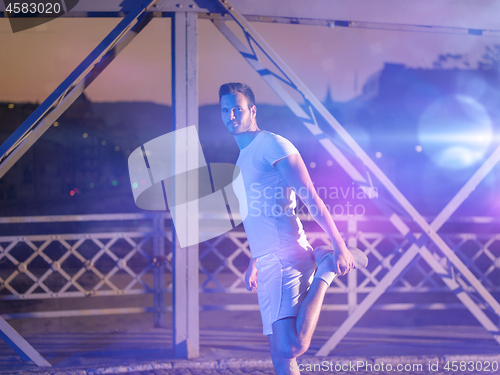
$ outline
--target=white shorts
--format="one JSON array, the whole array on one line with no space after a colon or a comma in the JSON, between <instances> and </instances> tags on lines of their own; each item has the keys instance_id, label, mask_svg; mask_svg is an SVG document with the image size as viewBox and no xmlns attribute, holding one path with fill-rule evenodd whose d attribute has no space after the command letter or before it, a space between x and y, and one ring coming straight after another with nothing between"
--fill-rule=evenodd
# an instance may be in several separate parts
<instances>
[{"instance_id":1,"label":"white shorts","mask_svg":"<svg viewBox=\"0 0 500 375\"><path fill-rule=\"evenodd\" d=\"M297 249L290 249L282 250L259 257L256 263L256 267L258 271L257 278L257 288L259 304L263 325L263 334L268 335L272 334L272 324L278 320L289 317L296 317L302 302L313 279L314 273L317 267L312 251L298 247Z\"/></svg>"}]
</instances>

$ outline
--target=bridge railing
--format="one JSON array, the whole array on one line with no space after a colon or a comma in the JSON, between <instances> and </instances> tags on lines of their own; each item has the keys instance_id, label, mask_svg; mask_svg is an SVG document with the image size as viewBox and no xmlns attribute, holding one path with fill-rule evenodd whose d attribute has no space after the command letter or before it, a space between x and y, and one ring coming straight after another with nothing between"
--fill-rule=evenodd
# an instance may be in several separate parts
<instances>
[{"instance_id":1,"label":"bridge railing","mask_svg":"<svg viewBox=\"0 0 500 375\"><path fill-rule=\"evenodd\" d=\"M95 215L40 216L30 217L0 217L0 233L26 233L30 234L0 236L0 301L25 300L44 300L64 298L92 298L113 296L122 300L121 308L113 306L96 308L89 301L85 309L11 312L0 311L5 319L41 318L152 312L163 313L171 310L171 306L154 306L139 307L127 304L127 297L143 294L167 294L172 292L171 275L172 222L168 214L101 214ZM351 271L348 275L335 279L327 293L343 294L348 298L336 298L336 303L325 303L324 309L351 312L392 267L410 244L401 234L391 230L386 217L337 216L336 221L347 243L363 250L370 260L367 269ZM250 258L250 251L244 230L235 230L199 245L200 293L248 294L244 284L244 274ZM443 238L488 290L493 293L500 292L500 234L487 229L494 227L499 219L480 217L463 217L453 219L457 224L474 224L475 233L449 231L442 234ZM374 306L378 309L393 310L463 308L460 303L448 303L432 299L417 303L396 296L426 293L451 293L425 261L417 257L387 290L394 298ZM316 229L308 216L302 216L303 224L308 227L307 236L313 246L329 243L328 235ZM216 297L213 304L201 306L201 310L259 310L255 302L247 304L218 303ZM431 249L438 260L447 268L452 267L436 249Z\"/></svg>"}]
</instances>

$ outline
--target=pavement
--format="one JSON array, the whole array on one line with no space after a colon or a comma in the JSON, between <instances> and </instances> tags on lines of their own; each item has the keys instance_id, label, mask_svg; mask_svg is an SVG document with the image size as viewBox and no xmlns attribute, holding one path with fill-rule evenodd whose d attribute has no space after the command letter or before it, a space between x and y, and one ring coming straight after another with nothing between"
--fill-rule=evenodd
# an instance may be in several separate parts
<instances>
[{"instance_id":1,"label":"pavement","mask_svg":"<svg viewBox=\"0 0 500 375\"><path fill-rule=\"evenodd\" d=\"M76 375L121 374L144 375L193 375L210 374L231 375L254 374L275 374L268 351L267 337L263 336L259 328L239 327L228 327L215 329L204 328L200 330L200 357L189 360L175 358L172 348L172 331L168 329L156 329L129 331L54 333L42 333L23 336L54 366L49 368L39 368L31 362L23 362L4 342L0 343L0 374ZM314 357L315 353L337 328L321 326L317 329L310 350L300 358L297 365L302 374L410 374L489 374L500 373L500 345L481 326L370 327L354 327L328 357Z\"/></svg>"}]
</instances>

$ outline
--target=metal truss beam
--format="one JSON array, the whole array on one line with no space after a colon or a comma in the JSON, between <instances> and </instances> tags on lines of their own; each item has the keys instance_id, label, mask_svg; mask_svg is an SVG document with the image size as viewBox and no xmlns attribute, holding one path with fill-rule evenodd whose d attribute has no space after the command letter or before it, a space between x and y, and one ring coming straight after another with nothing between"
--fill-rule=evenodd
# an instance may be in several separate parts
<instances>
[{"instance_id":1,"label":"metal truss beam","mask_svg":"<svg viewBox=\"0 0 500 375\"><path fill-rule=\"evenodd\" d=\"M465 35L471 35L491 37L500 37L500 30L483 28L479 29L472 29L465 27L454 27L404 24L399 24L375 22L368 22L334 19L320 19L270 16L244 15L248 22L254 22L317 26L335 28L368 29L377 30L429 33ZM70 12L62 16L64 18L121 18L127 15L123 12ZM197 11L199 19L207 19L211 20L222 19L226 19L226 13L208 12ZM173 12L159 11L154 11L149 14L154 18L160 18L171 17ZM4 13L0 12L0 18L4 17Z\"/></svg>"},{"instance_id":2,"label":"metal truss beam","mask_svg":"<svg viewBox=\"0 0 500 375\"><path fill-rule=\"evenodd\" d=\"M462 285L458 283L451 270L444 268L434 257L424 244L426 241L425 236L418 238L407 237L414 243L396 264L384 277L374 289L361 303L357 308L317 352L316 356L327 356L384 292L417 254L420 254L433 270L485 328L491 333L496 341L500 343L500 330L486 315L471 297L467 294ZM500 147L498 147L486 161L448 204L433 221L430 225L437 231L443 225L461 204L500 160ZM410 234L410 229L402 220L397 227L403 233ZM378 202L379 207L388 214L391 214L391 209L382 202Z\"/></svg>"},{"instance_id":3,"label":"metal truss beam","mask_svg":"<svg viewBox=\"0 0 500 375\"><path fill-rule=\"evenodd\" d=\"M500 4L497 0L468 1L446 0L426 0L402 2L398 0L354 0L350 1L338 0L316 0L312 1L294 0L232 0L233 5L245 16L269 17L281 17L300 20L342 20L348 22L368 23L372 22L399 25L423 25L427 27L438 26L453 28L462 28L476 30L498 30L499 26L497 16L500 12ZM86 16L90 13L110 12L117 16L125 14L133 8L134 1L112 0L80 0L78 4L70 11L68 15ZM178 0L174 1L160 0L152 10L167 12L185 11L207 13L218 13L220 9L215 2L208 0ZM5 12L4 2L0 2L0 12Z\"/></svg>"},{"instance_id":4,"label":"metal truss beam","mask_svg":"<svg viewBox=\"0 0 500 375\"><path fill-rule=\"evenodd\" d=\"M300 25L319 26L332 28L344 28L367 29L391 31L416 32L483 36L496 37L500 37L500 30L497 24L495 29L488 28L483 24L475 28L470 28L462 25L456 26L446 26L426 24L413 24L381 22L375 18L370 21L361 21L352 19L340 18L338 14L335 18L308 18L302 15L297 17L271 16L267 15L247 14L243 13L247 21L252 22L275 23ZM222 7L216 7L212 5L204 7L197 7L193 1L183 0L174 4L164 3L158 3L151 8L150 16L156 18L172 17L172 13L185 11L197 13L200 19L207 19L214 20L222 18L224 20L228 15ZM122 18L126 16L127 12L123 9L119 11L71 11L61 16L64 18ZM0 18L7 17L6 13L0 11Z\"/></svg>"},{"instance_id":5,"label":"metal truss beam","mask_svg":"<svg viewBox=\"0 0 500 375\"><path fill-rule=\"evenodd\" d=\"M111 32L68 77L21 125L0 147L0 179L64 112L111 62L151 20L150 15L145 11L158 0L143 0L138 2L136 6Z\"/></svg>"},{"instance_id":6,"label":"metal truss beam","mask_svg":"<svg viewBox=\"0 0 500 375\"><path fill-rule=\"evenodd\" d=\"M465 27L456 27L406 24L396 23L368 22L347 20L338 18L332 19L316 19L300 17L301 18L289 17L245 15L246 20L251 22L275 23L301 25L318 26L333 28L370 29L376 30L395 31L431 33L486 36L495 37L500 37L500 29L487 29L483 28L479 29L472 29ZM221 19L228 19L225 14L211 13L200 13L198 18L214 20Z\"/></svg>"},{"instance_id":7,"label":"metal truss beam","mask_svg":"<svg viewBox=\"0 0 500 375\"><path fill-rule=\"evenodd\" d=\"M408 227L387 202L376 201L398 230L413 244L384 278L348 319L346 322L320 351L317 355L327 355L350 329L421 250L424 258L452 290L456 291L459 298L489 332L493 333L495 339L500 343L498 329L481 310L470 297L461 291L447 272L443 273L443 267L430 254L425 246L430 239L451 262L481 296L495 313L500 317L500 305L453 252L437 233L437 229L444 223L500 159L500 149L496 150L492 155L436 219L430 226L410 203L319 101L256 32L240 12L227 0L221 0L243 31L252 50L246 47L227 27L223 21L213 20L216 26L298 117L325 148L361 187L366 188L371 181L363 176L319 127L314 117L313 106L340 136L350 149L377 178L392 196L398 205L394 207L401 209L416 222L424 234L417 240ZM284 79L272 73L261 64L252 46L253 41L284 75ZM302 95L309 108L309 115L302 109L281 85L277 77Z\"/></svg>"}]
</instances>

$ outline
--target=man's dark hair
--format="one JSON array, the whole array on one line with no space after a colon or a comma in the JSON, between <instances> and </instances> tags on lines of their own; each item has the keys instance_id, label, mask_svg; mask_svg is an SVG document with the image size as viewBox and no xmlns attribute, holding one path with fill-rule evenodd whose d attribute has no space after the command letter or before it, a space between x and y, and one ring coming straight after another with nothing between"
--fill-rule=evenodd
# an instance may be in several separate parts
<instances>
[{"instance_id":1,"label":"man's dark hair","mask_svg":"<svg viewBox=\"0 0 500 375\"><path fill-rule=\"evenodd\" d=\"M232 82L228 83L222 85L219 90L219 104L221 101L222 96L230 94L242 93L246 98L248 103L249 109L255 105L255 99L254 94L251 88L247 85L240 83L236 83Z\"/></svg>"}]
</instances>

